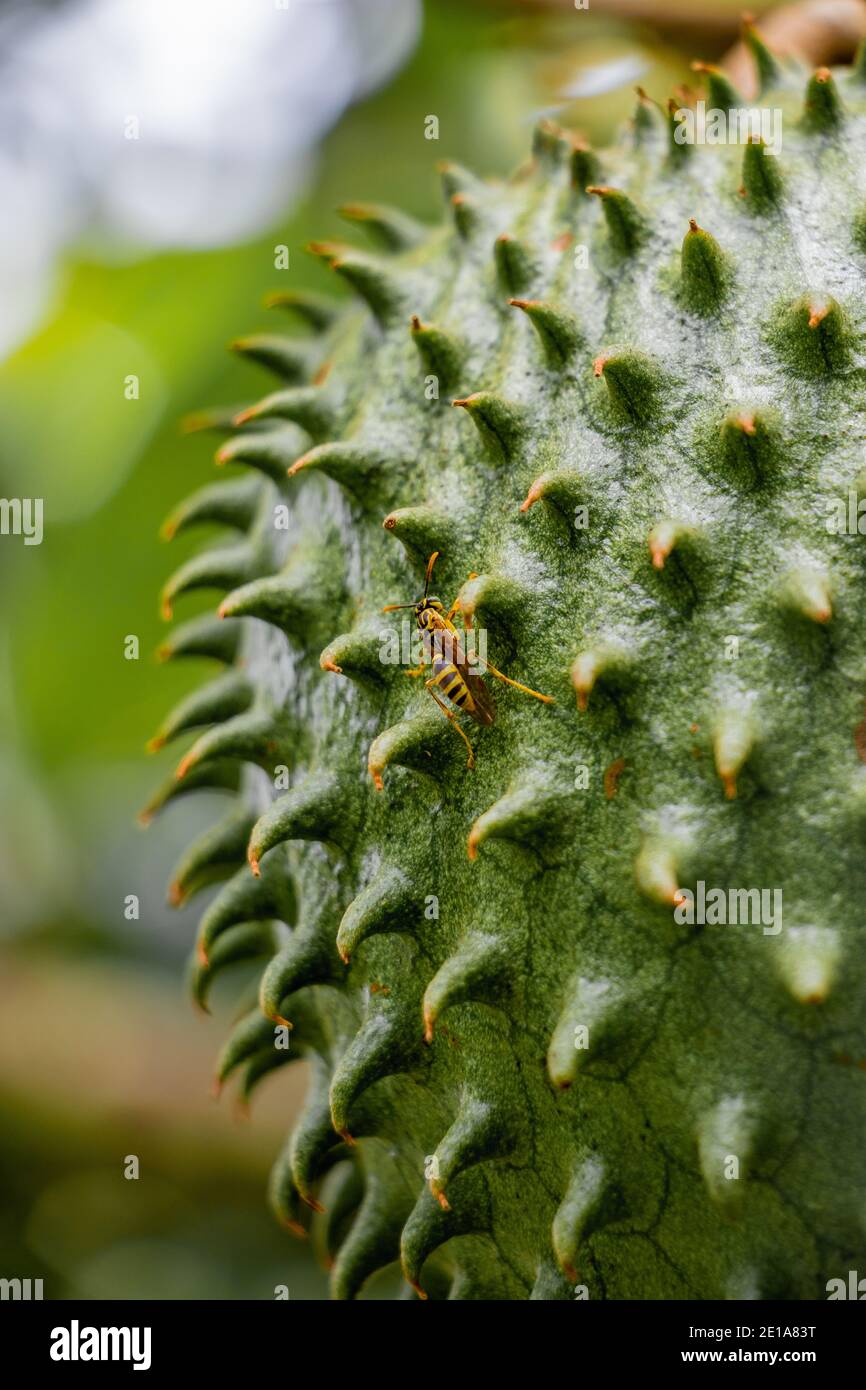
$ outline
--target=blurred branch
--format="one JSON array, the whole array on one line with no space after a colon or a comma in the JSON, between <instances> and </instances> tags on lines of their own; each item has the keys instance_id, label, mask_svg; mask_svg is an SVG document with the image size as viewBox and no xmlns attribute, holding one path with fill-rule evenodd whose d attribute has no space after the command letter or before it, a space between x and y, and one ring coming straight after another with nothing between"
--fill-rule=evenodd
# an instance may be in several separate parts
<instances>
[{"instance_id":1,"label":"blurred branch","mask_svg":"<svg viewBox=\"0 0 866 1390\"><path fill-rule=\"evenodd\" d=\"M704 9L691 0L589 0L590 12L628 20L640 21L659 31L675 32L679 35L711 36L721 43L735 35L739 28L740 6L737 0L729 0L728 4L715 4ZM576 9L574 0L521 0L522 7L538 12L559 12Z\"/></svg>"},{"instance_id":2,"label":"blurred branch","mask_svg":"<svg viewBox=\"0 0 866 1390\"><path fill-rule=\"evenodd\" d=\"M833 63L847 60L866 33L866 3L862 0L803 0L803 2L774 9L758 4L754 12L760 16L760 30L769 45L780 54L795 57L809 64ZM693 39L719 45L738 33L742 15L739 0L731 0L702 8L692 0L588 0L591 13L643 22L660 32L676 35L684 47ZM541 13L576 9L574 0L522 0L523 7ZM737 43L724 60L733 77L747 71L748 57L741 43Z\"/></svg>"},{"instance_id":3,"label":"blurred branch","mask_svg":"<svg viewBox=\"0 0 866 1390\"><path fill-rule=\"evenodd\" d=\"M771 49L781 56L793 58L809 66L830 65L850 60L859 42L866 36L866 3L862 0L801 0L801 3L783 6L764 15L759 26L761 35ZM751 98L755 88L753 62L744 44L739 41L724 57L723 64L737 87Z\"/></svg>"}]
</instances>

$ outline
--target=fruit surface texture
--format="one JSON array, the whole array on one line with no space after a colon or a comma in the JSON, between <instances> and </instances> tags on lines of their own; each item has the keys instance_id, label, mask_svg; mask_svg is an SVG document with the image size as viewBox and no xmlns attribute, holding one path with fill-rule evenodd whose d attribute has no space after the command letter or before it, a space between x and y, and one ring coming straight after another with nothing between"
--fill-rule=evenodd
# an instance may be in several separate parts
<instances>
[{"instance_id":1,"label":"fruit surface texture","mask_svg":"<svg viewBox=\"0 0 866 1390\"><path fill-rule=\"evenodd\" d=\"M155 740L194 737L149 813L198 786L227 792L227 817L183 855L169 892L179 904L219 881L201 918L190 971L197 1001L235 961L256 961L259 993L245 998L217 1070L246 1096L275 1068L303 1057L311 1073L307 1104L273 1169L271 1204L288 1228L311 1231L338 1298L355 1298L378 1271L400 1262L406 1296L464 1299L814 1299L856 1263L866 1228L866 1039L864 1033L866 554L855 516L866 489L864 386L866 311L866 66L804 75L781 66L748 30L764 89L754 105L781 113L782 143L678 144L676 114L642 95L618 146L598 152L547 123L538 128L528 163L501 184L443 165L446 219L432 230L384 207L345 208L370 243L312 245L356 297L273 296L293 327L234 344L273 375L259 403L197 421L225 431L217 456L227 480L208 484L169 518L169 534L203 521L227 528L169 580L162 600L167 617L191 589L213 589L218 612L173 628L163 655L206 657L213 670ZM462 717L476 763L418 679L382 654L411 611L382 616L383 606L417 599L434 550L433 591L478 633L498 671L554 698L547 706L487 676L497 721L484 729ZM702 68L707 107L745 106L719 71Z\"/></svg>"}]
</instances>

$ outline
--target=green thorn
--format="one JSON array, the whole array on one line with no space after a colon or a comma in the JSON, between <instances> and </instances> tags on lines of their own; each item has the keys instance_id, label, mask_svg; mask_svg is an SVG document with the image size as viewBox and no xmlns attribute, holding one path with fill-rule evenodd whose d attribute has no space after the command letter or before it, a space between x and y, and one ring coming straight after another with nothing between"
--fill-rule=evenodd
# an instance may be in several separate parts
<instances>
[{"instance_id":1,"label":"green thorn","mask_svg":"<svg viewBox=\"0 0 866 1390\"><path fill-rule=\"evenodd\" d=\"M809 80L806 91L803 119L803 128L816 133L825 133L837 129L844 119L844 110L836 83L829 69L825 67L819 67Z\"/></svg>"},{"instance_id":2,"label":"green thorn","mask_svg":"<svg viewBox=\"0 0 866 1390\"><path fill-rule=\"evenodd\" d=\"M748 209L762 212L776 206L780 201L783 191L783 181L777 157L769 151L763 140L758 137L750 140L744 151L742 166L742 182L741 193L747 201Z\"/></svg>"},{"instance_id":3,"label":"green thorn","mask_svg":"<svg viewBox=\"0 0 866 1390\"><path fill-rule=\"evenodd\" d=\"M715 239L692 218L681 248L681 286L684 300L692 311L701 314L710 314L719 308L729 290L731 275L728 261Z\"/></svg>"},{"instance_id":4,"label":"green thorn","mask_svg":"<svg viewBox=\"0 0 866 1390\"><path fill-rule=\"evenodd\" d=\"M639 425L647 424L658 412L663 381L663 377L657 362L645 355L635 351L625 350L619 353L602 354L594 360L593 367L595 378L603 377L608 390L610 401L617 413Z\"/></svg>"},{"instance_id":5,"label":"green thorn","mask_svg":"<svg viewBox=\"0 0 866 1390\"><path fill-rule=\"evenodd\" d=\"M294 314L304 323L315 331L323 331L329 328L339 316L341 305L330 297L309 291L275 291L265 296L264 307L280 309Z\"/></svg>"},{"instance_id":6,"label":"green thorn","mask_svg":"<svg viewBox=\"0 0 866 1390\"><path fill-rule=\"evenodd\" d=\"M600 197L612 245L623 254L633 254L647 235L648 227L646 220L631 199L623 192L613 187L592 185L586 188L586 193Z\"/></svg>"},{"instance_id":7,"label":"green thorn","mask_svg":"<svg viewBox=\"0 0 866 1390\"><path fill-rule=\"evenodd\" d=\"M572 186L580 196L587 197L587 186L599 184L601 177L601 160L588 144L575 140L572 149L570 161Z\"/></svg>"},{"instance_id":8,"label":"green thorn","mask_svg":"<svg viewBox=\"0 0 866 1390\"><path fill-rule=\"evenodd\" d=\"M232 351L262 366L287 382L298 383L311 379L318 364L309 345L277 334L258 334L236 339L229 345Z\"/></svg>"},{"instance_id":9,"label":"green thorn","mask_svg":"<svg viewBox=\"0 0 866 1390\"><path fill-rule=\"evenodd\" d=\"M757 69L759 94L763 94L767 89L778 85L783 75L780 65L755 28L753 16L746 14L743 16L742 33L742 40L752 55Z\"/></svg>"},{"instance_id":10,"label":"green thorn","mask_svg":"<svg viewBox=\"0 0 866 1390\"><path fill-rule=\"evenodd\" d=\"M463 408L473 421L490 455L499 461L507 461L516 451L523 432L519 409L493 392L481 391L464 398L451 401L453 406Z\"/></svg>"},{"instance_id":11,"label":"green thorn","mask_svg":"<svg viewBox=\"0 0 866 1390\"><path fill-rule=\"evenodd\" d=\"M417 315L413 315L410 321L411 336L427 373L436 377L440 388L446 392L456 389L463 363L463 353L460 346L452 336L436 326L424 324Z\"/></svg>"},{"instance_id":12,"label":"green thorn","mask_svg":"<svg viewBox=\"0 0 866 1390\"><path fill-rule=\"evenodd\" d=\"M396 253L409 249L419 243L426 236L426 229L413 218L399 210L381 204L362 203L343 204L338 210L339 215L346 220L363 227L373 241L385 251Z\"/></svg>"},{"instance_id":13,"label":"green thorn","mask_svg":"<svg viewBox=\"0 0 866 1390\"><path fill-rule=\"evenodd\" d=\"M694 60L691 64L691 69L705 78L707 87L707 106L726 111L742 107L744 103L736 88L724 72L717 66Z\"/></svg>"},{"instance_id":14,"label":"green thorn","mask_svg":"<svg viewBox=\"0 0 866 1390\"><path fill-rule=\"evenodd\" d=\"M523 293L532 285L539 275L539 267L536 258L525 243L507 233L502 233L494 242L494 256L498 278L504 289L511 295Z\"/></svg>"},{"instance_id":15,"label":"green thorn","mask_svg":"<svg viewBox=\"0 0 866 1390\"><path fill-rule=\"evenodd\" d=\"M782 307L777 313L772 335L794 367L808 375L822 375L843 370L848 364L851 354L851 331L847 316L836 300L829 296L805 295L792 303Z\"/></svg>"},{"instance_id":16,"label":"green thorn","mask_svg":"<svg viewBox=\"0 0 866 1390\"><path fill-rule=\"evenodd\" d=\"M530 320L537 333L547 360L551 366L561 368L574 356L581 344L581 335L576 323L570 314L541 301L512 298L508 303L524 312Z\"/></svg>"}]
</instances>

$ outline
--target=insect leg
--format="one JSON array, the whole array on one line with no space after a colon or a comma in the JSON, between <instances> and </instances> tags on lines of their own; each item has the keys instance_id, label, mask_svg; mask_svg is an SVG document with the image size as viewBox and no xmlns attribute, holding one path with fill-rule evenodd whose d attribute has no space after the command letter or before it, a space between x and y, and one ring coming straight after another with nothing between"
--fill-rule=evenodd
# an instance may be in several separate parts
<instances>
[{"instance_id":1,"label":"insect leg","mask_svg":"<svg viewBox=\"0 0 866 1390\"><path fill-rule=\"evenodd\" d=\"M545 703L551 704L555 702L553 698L540 693L524 685L509 678L501 673L488 662L485 662L486 671L495 677L519 690L532 696Z\"/></svg>"},{"instance_id":2,"label":"insect leg","mask_svg":"<svg viewBox=\"0 0 866 1390\"><path fill-rule=\"evenodd\" d=\"M434 682L432 678L425 682L425 686L445 716L452 724L454 728L466 745L468 752L467 768L471 770L474 766L474 756L471 744L457 720L456 714L449 710L434 688Z\"/></svg>"}]
</instances>

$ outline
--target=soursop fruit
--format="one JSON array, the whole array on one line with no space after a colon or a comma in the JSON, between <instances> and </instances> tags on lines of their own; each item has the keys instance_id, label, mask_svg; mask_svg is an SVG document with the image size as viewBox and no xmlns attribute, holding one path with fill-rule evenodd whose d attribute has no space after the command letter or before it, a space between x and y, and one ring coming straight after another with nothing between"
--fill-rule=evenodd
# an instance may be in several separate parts
<instances>
[{"instance_id":1,"label":"soursop fruit","mask_svg":"<svg viewBox=\"0 0 866 1390\"><path fill-rule=\"evenodd\" d=\"M777 62L750 28L763 108L782 111L783 143L678 143L679 118L644 95L618 147L600 152L549 124L538 127L531 157L509 182L485 182L452 163L442 167L448 219L434 230L378 205L345 208L374 245L313 244L357 300L276 293L297 331L248 337L234 346L274 374L277 388L243 411L200 418L228 435L216 457L232 477L199 490L170 517L167 532L222 522L229 535L184 564L164 589L166 616L188 590L217 589L219 614L176 627L162 654L211 658L225 669L172 713L155 741L197 736L147 813L197 787L225 790L232 809L181 858L169 892L177 904L221 880L201 919L190 972L197 1001L233 962L256 962L260 978L218 1060L218 1083L237 1077L244 1098L275 1068L303 1057L310 1073L308 1101L273 1169L271 1202L286 1227L313 1236L338 1298L356 1297L372 1274L400 1261L406 1297L489 1299L817 1298L862 1255L866 1212L866 1041L863 1030L866 629L862 623L866 286L866 67L801 74ZM476 760L385 638L414 616L380 611L418 598L434 551L433 588L461 627L485 634L490 663L556 702L544 705L486 674L498 717L486 728L461 715ZM744 106L722 72L702 65L708 108Z\"/></svg>"}]
</instances>

